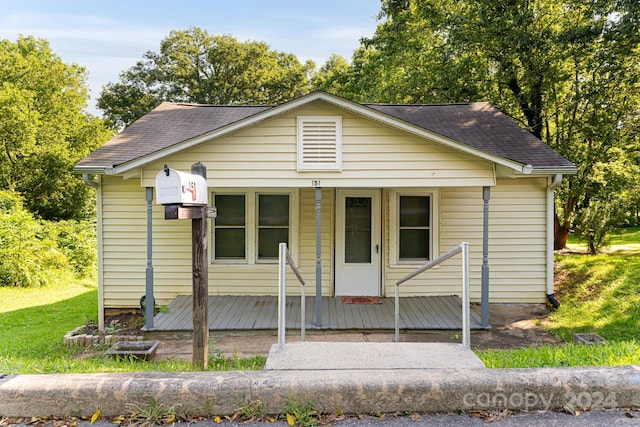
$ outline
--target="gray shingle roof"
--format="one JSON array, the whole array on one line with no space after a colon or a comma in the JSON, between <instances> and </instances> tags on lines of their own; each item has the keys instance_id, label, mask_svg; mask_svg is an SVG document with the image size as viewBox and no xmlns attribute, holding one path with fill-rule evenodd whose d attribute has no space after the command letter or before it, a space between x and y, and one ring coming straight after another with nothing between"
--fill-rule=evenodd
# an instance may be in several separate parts
<instances>
[{"instance_id":1,"label":"gray shingle roof","mask_svg":"<svg viewBox=\"0 0 640 427\"><path fill-rule=\"evenodd\" d=\"M519 126L499 110L488 103L481 102L462 104L418 105L399 105L363 104L368 107L396 118L491 154L537 168L573 168L573 164L553 150L532 134Z\"/></svg>"},{"instance_id":2,"label":"gray shingle roof","mask_svg":"<svg viewBox=\"0 0 640 427\"><path fill-rule=\"evenodd\" d=\"M76 168L91 167L102 168L116 166L145 156L241 120L270 108L272 106L219 106L163 102L159 106L136 121L110 140L76 164Z\"/></svg>"},{"instance_id":3,"label":"gray shingle roof","mask_svg":"<svg viewBox=\"0 0 640 427\"><path fill-rule=\"evenodd\" d=\"M413 105L359 104L364 115L369 109L417 127L440 135L491 155L517 162L523 165L532 165L534 169L571 170L574 165L547 146L541 141L515 123L499 110L485 102L461 104ZM223 128L277 107L273 106L221 106L190 104L180 104L164 102L76 164L76 171L98 171L127 163L200 136ZM327 98L335 98L331 95L324 94Z\"/></svg>"}]
</instances>

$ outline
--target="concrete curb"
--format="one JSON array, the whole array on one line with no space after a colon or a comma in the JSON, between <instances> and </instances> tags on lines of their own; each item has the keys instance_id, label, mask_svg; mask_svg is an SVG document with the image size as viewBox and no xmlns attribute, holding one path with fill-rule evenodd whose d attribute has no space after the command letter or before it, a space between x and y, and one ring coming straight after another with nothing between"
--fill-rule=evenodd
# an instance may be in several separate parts
<instances>
[{"instance_id":1,"label":"concrete curb","mask_svg":"<svg viewBox=\"0 0 640 427\"><path fill-rule=\"evenodd\" d=\"M90 416L99 408L106 417L129 414L137 408L147 408L155 404L179 409L193 416L231 415L247 403L261 401L264 413L281 414L288 399L294 397L313 402L315 409L324 412L332 412L340 409L347 413L395 412L408 410L424 412L447 412L462 409L509 409L520 412L557 410L567 407L590 409L607 409L640 407L640 364L616 367L588 367L549 369L423 370L397 370L267 371L175 373L65 374L43 375L16 375L0 380L0 415L10 417L55 416Z\"/></svg>"}]
</instances>

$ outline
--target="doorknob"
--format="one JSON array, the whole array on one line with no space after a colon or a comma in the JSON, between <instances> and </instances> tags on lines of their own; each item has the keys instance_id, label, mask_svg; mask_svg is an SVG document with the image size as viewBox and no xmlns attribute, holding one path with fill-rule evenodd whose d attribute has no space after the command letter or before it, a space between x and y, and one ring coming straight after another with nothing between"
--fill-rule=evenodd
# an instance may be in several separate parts
<instances>
[{"instance_id":1,"label":"doorknob","mask_svg":"<svg viewBox=\"0 0 640 427\"><path fill-rule=\"evenodd\" d=\"M376 253L379 253L379 246L377 243L375 246L376 249Z\"/></svg>"}]
</instances>

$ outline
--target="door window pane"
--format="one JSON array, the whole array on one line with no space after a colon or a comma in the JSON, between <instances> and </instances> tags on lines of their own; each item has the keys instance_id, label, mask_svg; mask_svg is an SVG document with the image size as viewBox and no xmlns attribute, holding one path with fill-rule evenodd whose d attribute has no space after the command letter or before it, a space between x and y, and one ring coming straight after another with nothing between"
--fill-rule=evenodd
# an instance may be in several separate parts
<instances>
[{"instance_id":1,"label":"door window pane","mask_svg":"<svg viewBox=\"0 0 640 427\"><path fill-rule=\"evenodd\" d=\"M235 259L246 259L246 222L245 195L214 195L214 201L217 211L217 216L214 223L214 256L216 260Z\"/></svg>"},{"instance_id":2,"label":"door window pane","mask_svg":"<svg viewBox=\"0 0 640 427\"><path fill-rule=\"evenodd\" d=\"M285 243L289 246L289 195L282 195L260 194L258 197L258 259L277 259L279 255L279 243Z\"/></svg>"},{"instance_id":3,"label":"door window pane","mask_svg":"<svg viewBox=\"0 0 640 427\"><path fill-rule=\"evenodd\" d=\"M371 197L346 197L345 202L345 234L344 238L345 246L345 263L371 263L371 242L372 220L372 201Z\"/></svg>"},{"instance_id":4,"label":"door window pane","mask_svg":"<svg viewBox=\"0 0 640 427\"><path fill-rule=\"evenodd\" d=\"M399 230L398 237L399 253L398 255L400 260L426 260L430 259L430 196L399 196Z\"/></svg>"}]
</instances>

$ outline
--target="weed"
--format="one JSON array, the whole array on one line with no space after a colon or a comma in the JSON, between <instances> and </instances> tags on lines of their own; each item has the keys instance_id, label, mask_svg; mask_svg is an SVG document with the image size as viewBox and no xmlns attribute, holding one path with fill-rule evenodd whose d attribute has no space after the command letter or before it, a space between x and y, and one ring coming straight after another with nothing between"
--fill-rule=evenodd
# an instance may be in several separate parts
<instances>
[{"instance_id":1,"label":"weed","mask_svg":"<svg viewBox=\"0 0 640 427\"><path fill-rule=\"evenodd\" d=\"M314 426L318 424L321 417L319 412L315 410L312 402L302 399L294 397L290 397L287 401L284 410L283 416L287 421L289 425Z\"/></svg>"},{"instance_id":2,"label":"weed","mask_svg":"<svg viewBox=\"0 0 640 427\"><path fill-rule=\"evenodd\" d=\"M140 426L150 426L171 424L176 421L179 415L176 409L179 406L168 406L158 402L152 398L148 406L141 407L137 405L131 405L133 410L130 419Z\"/></svg>"},{"instance_id":3,"label":"weed","mask_svg":"<svg viewBox=\"0 0 640 427\"><path fill-rule=\"evenodd\" d=\"M237 414L243 421L252 421L262 419L264 416L263 405L260 400L251 401L251 400L243 403L241 407L238 409Z\"/></svg>"}]
</instances>

